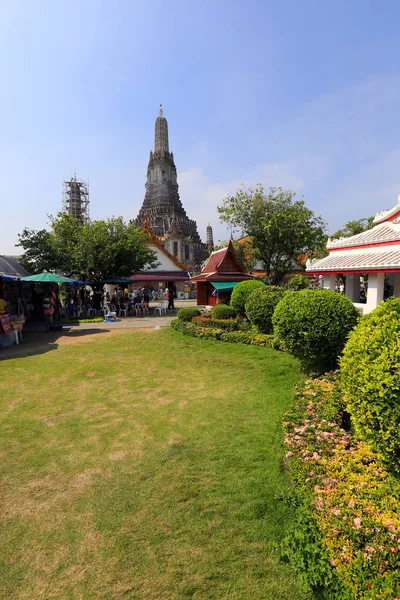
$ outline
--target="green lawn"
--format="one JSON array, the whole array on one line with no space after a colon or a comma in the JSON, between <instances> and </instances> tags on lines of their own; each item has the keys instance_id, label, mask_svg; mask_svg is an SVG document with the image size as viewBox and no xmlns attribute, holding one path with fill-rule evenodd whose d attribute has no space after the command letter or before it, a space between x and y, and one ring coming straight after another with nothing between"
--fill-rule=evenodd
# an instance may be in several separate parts
<instances>
[{"instance_id":1,"label":"green lawn","mask_svg":"<svg viewBox=\"0 0 400 600\"><path fill-rule=\"evenodd\" d=\"M300 377L297 363L289 355L271 350L187 338L169 329L156 332L124 331L90 337L77 343L63 345L46 353L0 361L1 384L0 515L0 598L9 600L66 599L130 599L151 600L212 599L247 600L303 598L290 567L280 564L272 548L284 533L289 511L283 499L287 484L281 468L280 420L290 400L294 384Z\"/></svg>"}]
</instances>

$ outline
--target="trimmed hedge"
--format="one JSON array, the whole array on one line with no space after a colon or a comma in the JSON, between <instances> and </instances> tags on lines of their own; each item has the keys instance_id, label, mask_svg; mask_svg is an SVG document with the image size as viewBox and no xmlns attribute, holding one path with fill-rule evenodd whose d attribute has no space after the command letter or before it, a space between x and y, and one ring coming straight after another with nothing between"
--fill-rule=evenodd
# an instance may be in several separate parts
<instances>
[{"instance_id":1,"label":"trimmed hedge","mask_svg":"<svg viewBox=\"0 0 400 600\"><path fill-rule=\"evenodd\" d=\"M230 305L237 311L238 315L244 317L246 313L245 312L245 305L248 298L254 289L258 287L263 287L266 285L260 281L256 280L247 280L243 281L236 285L232 292L231 297Z\"/></svg>"},{"instance_id":2,"label":"trimmed hedge","mask_svg":"<svg viewBox=\"0 0 400 600\"><path fill-rule=\"evenodd\" d=\"M259 332L253 330L249 331L227 331L219 327L210 327L202 323L201 326L197 325L196 321L190 322L179 321L176 319L171 322L172 328L186 335L208 339L232 343L240 343L262 347L268 347L281 350L283 348L273 335L260 334Z\"/></svg>"},{"instance_id":3,"label":"trimmed hedge","mask_svg":"<svg viewBox=\"0 0 400 600\"><path fill-rule=\"evenodd\" d=\"M177 319L181 321L190 322L193 318L201 315L201 311L197 308L193 307L185 307L187 308L182 308L178 310L177 317Z\"/></svg>"},{"instance_id":4,"label":"trimmed hedge","mask_svg":"<svg viewBox=\"0 0 400 600\"><path fill-rule=\"evenodd\" d=\"M267 334L272 333L273 329L272 318L275 308L283 296L286 292L283 287L275 286L264 286L261 288L258 287L251 292L245 304L245 309L246 315L251 324L256 327L261 332Z\"/></svg>"},{"instance_id":5,"label":"trimmed hedge","mask_svg":"<svg viewBox=\"0 0 400 600\"><path fill-rule=\"evenodd\" d=\"M221 329L228 331L236 331L240 329L240 322L232 319L224 320L220 319L208 318L201 317L195 317L192 321L192 323L200 327L214 328Z\"/></svg>"},{"instance_id":6,"label":"trimmed hedge","mask_svg":"<svg viewBox=\"0 0 400 600\"><path fill-rule=\"evenodd\" d=\"M219 340L221 335L225 332L221 329L205 327L198 327L195 323L184 321L179 321L178 319L174 319L171 323L171 327L175 330L187 335L194 337L200 337L204 339L208 339Z\"/></svg>"},{"instance_id":7,"label":"trimmed hedge","mask_svg":"<svg viewBox=\"0 0 400 600\"><path fill-rule=\"evenodd\" d=\"M355 430L360 437L370 443L374 449L382 455L387 465L396 473L400 475L400 308L400 299L393 298L382 303L372 312L364 316L357 327L351 334L341 359L341 376L343 388Z\"/></svg>"},{"instance_id":8,"label":"trimmed hedge","mask_svg":"<svg viewBox=\"0 0 400 600\"><path fill-rule=\"evenodd\" d=\"M273 317L274 332L283 345L309 369L314 369L318 372L323 372L335 368L341 353L346 343L348 336L359 320L360 314L348 297L332 291L321 289L308 289L286 294L281 300L275 310Z\"/></svg>"},{"instance_id":9,"label":"trimmed hedge","mask_svg":"<svg viewBox=\"0 0 400 600\"><path fill-rule=\"evenodd\" d=\"M215 319L235 319L237 315L236 310L230 306L222 303L212 306L211 313L211 317Z\"/></svg>"}]
</instances>

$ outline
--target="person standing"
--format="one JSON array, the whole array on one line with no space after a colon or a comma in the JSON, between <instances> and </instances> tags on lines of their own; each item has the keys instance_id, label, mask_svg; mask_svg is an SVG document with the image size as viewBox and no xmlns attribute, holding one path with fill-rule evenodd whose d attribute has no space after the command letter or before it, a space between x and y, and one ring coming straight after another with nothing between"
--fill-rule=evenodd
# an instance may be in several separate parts
<instances>
[{"instance_id":1,"label":"person standing","mask_svg":"<svg viewBox=\"0 0 400 600\"><path fill-rule=\"evenodd\" d=\"M46 332L48 332L50 328L50 324L54 321L53 320L54 307L51 292L50 290L44 297L42 303L42 308L44 320L45 322Z\"/></svg>"},{"instance_id":2,"label":"person standing","mask_svg":"<svg viewBox=\"0 0 400 600\"><path fill-rule=\"evenodd\" d=\"M174 310L174 296L173 289L169 288L167 288L168 290L168 310L170 309Z\"/></svg>"},{"instance_id":3,"label":"person standing","mask_svg":"<svg viewBox=\"0 0 400 600\"><path fill-rule=\"evenodd\" d=\"M7 312L7 302L4 298L3 290L0 290L0 314L6 314Z\"/></svg>"}]
</instances>

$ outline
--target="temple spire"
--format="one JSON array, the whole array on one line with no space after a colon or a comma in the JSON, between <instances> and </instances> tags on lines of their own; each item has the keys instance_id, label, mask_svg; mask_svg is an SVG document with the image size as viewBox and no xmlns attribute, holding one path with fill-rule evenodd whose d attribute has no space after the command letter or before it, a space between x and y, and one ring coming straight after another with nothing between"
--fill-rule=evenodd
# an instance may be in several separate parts
<instances>
[{"instance_id":1,"label":"temple spire","mask_svg":"<svg viewBox=\"0 0 400 600\"><path fill-rule=\"evenodd\" d=\"M160 103L159 115L156 120L155 125L155 153L169 153L168 130L168 124L166 119L163 115L163 109Z\"/></svg>"}]
</instances>

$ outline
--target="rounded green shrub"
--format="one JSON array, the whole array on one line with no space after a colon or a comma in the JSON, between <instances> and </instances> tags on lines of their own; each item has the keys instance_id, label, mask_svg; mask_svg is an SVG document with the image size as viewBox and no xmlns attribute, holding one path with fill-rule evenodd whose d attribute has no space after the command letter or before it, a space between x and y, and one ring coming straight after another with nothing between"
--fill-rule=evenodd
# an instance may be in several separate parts
<instances>
[{"instance_id":1,"label":"rounded green shrub","mask_svg":"<svg viewBox=\"0 0 400 600\"><path fill-rule=\"evenodd\" d=\"M201 315L201 311L197 308L193 307L185 307L187 308L182 308L178 310L177 316L178 320L188 322L192 321L193 318Z\"/></svg>"},{"instance_id":2,"label":"rounded green shrub","mask_svg":"<svg viewBox=\"0 0 400 600\"><path fill-rule=\"evenodd\" d=\"M258 287L251 292L246 302L245 307L246 316L252 325L254 325L261 332L267 334L273 332L272 318L275 308L286 292L285 292L284 288L277 286L265 286L261 288Z\"/></svg>"},{"instance_id":3,"label":"rounded green shrub","mask_svg":"<svg viewBox=\"0 0 400 600\"><path fill-rule=\"evenodd\" d=\"M297 274L289 281L288 285L288 289L292 290L293 291L298 291L302 289L306 289L310 287L310 283L308 277L304 275L300 274Z\"/></svg>"},{"instance_id":4,"label":"rounded green shrub","mask_svg":"<svg viewBox=\"0 0 400 600\"><path fill-rule=\"evenodd\" d=\"M400 475L400 299L393 298L379 305L373 312L364 316L349 338L340 362L342 387L356 433L371 444L374 449L379 452L391 469Z\"/></svg>"},{"instance_id":5,"label":"rounded green shrub","mask_svg":"<svg viewBox=\"0 0 400 600\"><path fill-rule=\"evenodd\" d=\"M298 292L285 294L276 307L273 317L274 332L280 342L308 368L322 372L336 367L340 355L346 343L349 334L356 325L360 316L350 299L330 290L318 289L306 289Z\"/></svg>"},{"instance_id":6,"label":"rounded green shrub","mask_svg":"<svg viewBox=\"0 0 400 600\"><path fill-rule=\"evenodd\" d=\"M215 305L211 310L211 317L215 319L232 319L236 318L236 310L230 306L222 303Z\"/></svg>"},{"instance_id":7,"label":"rounded green shrub","mask_svg":"<svg viewBox=\"0 0 400 600\"><path fill-rule=\"evenodd\" d=\"M263 287L266 285L260 281L256 280L247 280L243 281L236 285L232 292L231 297L230 305L235 309L239 316L245 317L245 305L248 298L254 289Z\"/></svg>"}]
</instances>

